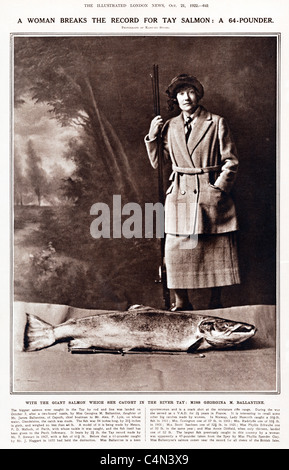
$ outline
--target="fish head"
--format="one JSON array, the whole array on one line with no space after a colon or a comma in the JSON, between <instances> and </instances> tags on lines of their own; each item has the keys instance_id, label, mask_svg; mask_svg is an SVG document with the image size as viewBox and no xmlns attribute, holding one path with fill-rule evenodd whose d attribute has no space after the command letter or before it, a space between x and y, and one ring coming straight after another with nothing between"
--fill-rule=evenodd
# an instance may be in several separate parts
<instances>
[{"instance_id":1,"label":"fish head","mask_svg":"<svg viewBox=\"0 0 289 470\"><path fill-rule=\"evenodd\" d=\"M198 328L200 335L202 335L204 340L211 346L215 348L223 348L232 347L237 345L245 341L254 336L257 330L254 325L228 320L220 318L214 318L210 317L204 319L199 323Z\"/></svg>"}]
</instances>

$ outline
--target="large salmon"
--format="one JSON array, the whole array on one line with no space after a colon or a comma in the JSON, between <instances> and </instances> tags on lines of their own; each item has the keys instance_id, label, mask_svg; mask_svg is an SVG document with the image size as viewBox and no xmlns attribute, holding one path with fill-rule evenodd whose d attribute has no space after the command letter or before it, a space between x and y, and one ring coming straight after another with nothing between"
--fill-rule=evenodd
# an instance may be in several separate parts
<instances>
[{"instance_id":1,"label":"large salmon","mask_svg":"<svg viewBox=\"0 0 289 470\"><path fill-rule=\"evenodd\" d=\"M100 350L126 352L133 350L166 351L192 352L198 349L221 348L229 348L244 342L256 333L256 327L249 324L227 320L222 318L201 315L188 312L174 312L159 310L150 307L134 306L126 311L120 311L97 314L78 319L71 319L61 324L54 326L31 314L27 314L27 319L24 336L24 351L34 351L49 347L58 342L68 341L69 352L78 351L94 348Z\"/></svg>"}]
</instances>

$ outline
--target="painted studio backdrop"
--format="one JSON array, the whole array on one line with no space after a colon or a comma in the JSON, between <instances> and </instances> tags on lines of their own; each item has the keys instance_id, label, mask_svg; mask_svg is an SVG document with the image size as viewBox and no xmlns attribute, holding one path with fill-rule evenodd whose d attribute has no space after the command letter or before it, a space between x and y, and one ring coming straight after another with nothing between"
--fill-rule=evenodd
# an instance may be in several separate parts
<instances>
[{"instance_id":1,"label":"painted studio backdrop","mask_svg":"<svg viewBox=\"0 0 289 470\"><path fill-rule=\"evenodd\" d=\"M161 307L163 303L161 286L156 283L160 261L160 241L155 238L114 238L111 222L111 237L96 239L91 236L90 227L96 216L89 213L94 203L106 203L113 212L113 195L121 196L121 206L130 201L142 205L158 202L158 174L150 167L143 140L154 115L151 76L154 63L159 66L160 106L164 121L173 115L167 106L166 88L172 78L181 72L196 75L205 88L205 94L202 103L208 110L226 117L238 149L240 167L233 193L237 208L240 227L238 235L241 272L241 285L223 288L223 307L253 304L275 304L276 284L276 57L277 44L276 37L209 36L163 37L118 36L64 37L18 37L14 39L14 182L14 298L21 301L65 304L77 307L125 310L129 304L139 303ZM207 309L209 295L205 288L194 295L194 308ZM165 171L165 183L171 171L169 166ZM129 217L123 214L122 222Z\"/></svg>"}]
</instances>

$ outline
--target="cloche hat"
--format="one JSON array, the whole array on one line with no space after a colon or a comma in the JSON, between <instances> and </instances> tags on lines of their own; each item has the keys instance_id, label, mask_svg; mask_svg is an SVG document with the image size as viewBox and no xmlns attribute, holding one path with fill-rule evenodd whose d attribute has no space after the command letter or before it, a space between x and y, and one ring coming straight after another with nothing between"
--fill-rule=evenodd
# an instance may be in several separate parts
<instances>
[{"instance_id":1,"label":"cloche hat","mask_svg":"<svg viewBox=\"0 0 289 470\"><path fill-rule=\"evenodd\" d=\"M190 86L195 88L198 94L200 99L203 97L204 93L204 89L202 85L196 77L191 75L185 74L181 74L173 78L166 91L167 95L172 99L176 98L177 93L179 89L185 86Z\"/></svg>"}]
</instances>

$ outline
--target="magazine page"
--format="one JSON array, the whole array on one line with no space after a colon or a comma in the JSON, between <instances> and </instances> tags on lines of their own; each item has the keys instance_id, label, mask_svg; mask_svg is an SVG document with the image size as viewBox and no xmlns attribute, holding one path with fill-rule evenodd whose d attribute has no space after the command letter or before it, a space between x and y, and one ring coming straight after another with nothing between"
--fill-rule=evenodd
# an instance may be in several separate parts
<instances>
[{"instance_id":1,"label":"magazine page","mask_svg":"<svg viewBox=\"0 0 289 470\"><path fill-rule=\"evenodd\" d=\"M191 465L193 449L277 449L288 448L288 402L289 324L286 305L288 277L288 166L286 154L288 143L288 5L280 0L229 2L221 0L163 2L86 3L79 0L12 2L1 7L2 104L1 131L1 198L3 222L1 250L1 418L0 445L7 449L98 449L99 465Z\"/></svg>"}]
</instances>

